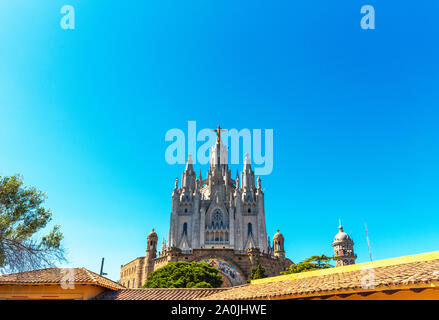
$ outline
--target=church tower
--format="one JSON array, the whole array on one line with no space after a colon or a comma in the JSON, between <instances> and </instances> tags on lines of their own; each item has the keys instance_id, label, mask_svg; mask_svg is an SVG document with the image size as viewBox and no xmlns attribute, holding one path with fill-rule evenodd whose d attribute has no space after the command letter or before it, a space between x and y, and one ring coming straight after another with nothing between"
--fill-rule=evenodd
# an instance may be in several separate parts
<instances>
[{"instance_id":1,"label":"church tower","mask_svg":"<svg viewBox=\"0 0 439 320\"><path fill-rule=\"evenodd\" d=\"M210 149L210 164L204 177L195 173L192 157L189 154L181 179L176 178L172 194L169 234L168 241L162 241L161 253L157 254L158 235L153 230L147 237L146 257L139 257L121 267L121 284L130 287L139 287L147 281L147 277L155 270L169 263L178 261L195 262L205 262L216 268L223 279L223 286L233 286L245 284L253 269L260 264L265 267L268 276L278 275L292 264L291 260L285 257L284 237L278 230L273 239L272 247L266 231L264 195L261 178L255 176L249 155L245 155L242 171L237 170L234 180L228 166L228 150L221 140L221 133L227 131L218 127L216 131L216 142Z\"/></svg>"},{"instance_id":2,"label":"church tower","mask_svg":"<svg viewBox=\"0 0 439 320\"><path fill-rule=\"evenodd\" d=\"M343 228L340 221L339 227L339 231L334 238L332 245L334 249L334 256L336 260L336 266L342 266L354 264L357 257L354 253L353 247L354 243L348 234L343 231Z\"/></svg>"},{"instance_id":3,"label":"church tower","mask_svg":"<svg viewBox=\"0 0 439 320\"><path fill-rule=\"evenodd\" d=\"M158 237L154 230L152 228L152 232L148 234L147 239L147 246L145 264L145 271L146 275L149 275L154 269L154 259L156 258Z\"/></svg>"},{"instance_id":4,"label":"church tower","mask_svg":"<svg viewBox=\"0 0 439 320\"><path fill-rule=\"evenodd\" d=\"M210 148L210 165L205 179L202 178L201 173L197 177L193 168L193 163L190 155L182 176L181 187L177 178L172 197L171 218L168 245L179 249L183 252L189 253L196 249L233 249L237 252L245 252L250 248L257 248L262 252L269 254L265 220L264 197L259 177L255 182L255 176L251 163L248 153L245 157L243 171L233 179L228 164L228 151L221 139L221 132L227 131L218 127L215 131L217 135L216 143Z\"/></svg>"},{"instance_id":5,"label":"church tower","mask_svg":"<svg viewBox=\"0 0 439 320\"><path fill-rule=\"evenodd\" d=\"M274 236L273 239L274 255L279 258L285 258L284 242L284 238L282 234L281 234L278 229L277 232Z\"/></svg>"}]
</instances>

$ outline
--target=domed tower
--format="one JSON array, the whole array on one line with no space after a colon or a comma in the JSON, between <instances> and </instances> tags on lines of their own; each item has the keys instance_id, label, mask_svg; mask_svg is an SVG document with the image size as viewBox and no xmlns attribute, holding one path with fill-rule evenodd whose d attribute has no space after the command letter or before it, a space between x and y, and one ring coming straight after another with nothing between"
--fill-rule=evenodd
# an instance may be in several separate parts
<instances>
[{"instance_id":1,"label":"domed tower","mask_svg":"<svg viewBox=\"0 0 439 320\"><path fill-rule=\"evenodd\" d=\"M348 234L343 231L343 228L340 221L339 228L339 232L335 236L332 245L334 249L334 256L336 260L336 266L342 266L354 264L357 257L354 253L353 247L354 243Z\"/></svg>"},{"instance_id":2,"label":"domed tower","mask_svg":"<svg viewBox=\"0 0 439 320\"><path fill-rule=\"evenodd\" d=\"M279 231L279 229L278 229L276 234L274 235L273 240L274 255L277 257L281 258L285 258L284 241L284 237Z\"/></svg>"},{"instance_id":3,"label":"domed tower","mask_svg":"<svg viewBox=\"0 0 439 320\"><path fill-rule=\"evenodd\" d=\"M154 269L154 260L156 257L157 247L158 237L156 233L155 234L154 229L152 229L152 232L148 234L147 239L147 247L145 261L145 272L146 278Z\"/></svg>"},{"instance_id":4,"label":"domed tower","mask_svg":"<svg viewBox=\"0 0 439 320\"><path fill-rule=\"evenodd\" d=\"M155 233L154 229L151 230L153 231L149 233L147 237L147 246L146 257L148 260L153 259L156 257L157 246L158 238L157 234Z\"/></svg>"}]
</instances>

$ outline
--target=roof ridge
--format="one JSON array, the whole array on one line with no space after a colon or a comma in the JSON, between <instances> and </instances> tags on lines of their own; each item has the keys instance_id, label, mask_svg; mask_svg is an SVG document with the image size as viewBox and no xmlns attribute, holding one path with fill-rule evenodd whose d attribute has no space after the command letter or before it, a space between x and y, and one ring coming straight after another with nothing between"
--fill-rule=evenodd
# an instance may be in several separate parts
<instances>
[{"instance_id":1,"label":"roof ridge","mask_svg":"<svg viewBox=\"0 0 439 320\"><path fill-rule=\"evenodd\" d=\"M55 284L60 282L61 272L62 269L73 269L75 274L74 278L74 282L80 284L88 284L108 288L114 290L119 290L124 288L121 284L112 280L99 275L83 267L71 267L67 268L48 268L26 271L10 274L0 275L0 284L10 283L33 284L37 283L46 284Z\"/></svg>"},{"instance_id":2,"label":"roof ridge","mask_svg":"<svg viewBox=\"0 0 439 320\"><path fill-rule=\"evenodd\" d=\"M234 288L229 291L219 291L203 299L212 300L271 299L296 299L320 297L319 299L325 299L329 297L350 298L357 300L374 293L392 294L398 291L404 292L404 297L398 295L391 298L403 300L410 297L405 295L405 293L419 293L426 289L439 288L439 273L438 269L439 259L428 259L420 261L411 261L404 263L382 266L375 269L359 269L349 272L321 274L313 277L299 277L276 281L252 284L248 287ZM439 292L434 293L430 291L424 299L434 299ZM388 299L387 297L371 296L373 300ZM356 293L360 296L350 296Z\"/></svg>"},{"instance_id":3,"label":"roof ridge","mask_svg":"<svg viewBox=\"0 0 439 320\"><path fill-rule=\"evenodd\" d=\"M56 267L49 267L51 268L46 268L30 270L16 272L6 273L4 274L0 274L0 277L13 275L18 274L29 273L34 272L38 272L46 270L49 270L60 269Z\"/></svg>"},{"instance_id":4,"label":"roof ridge","mask_svg":"<svg viewBox=\"0 0 439 320\"><path fill-rule=\"evenodd\" d=\"M118 282L111 279L98 274L92 271L85 268L84 269L86 270L90 273L94 275L95 275L95 279L97 277L110 281L114 283L116 283L120 285L120 283L118 283Z\"/></svg>"},{"instance_id":5,"label":"roof ridge","mask_svg":"<svg viewBox=\"0 0 439 320\"><path fill-rule=\"evenodd\" d=\"M422 262L435 260L439 260L439 251L432 251L434 252L425 253L380 260L350 265L310 271L290 274L254 280L251 281L251 284L256 284L273 282L297 279L309 278L343 273L347 273L364 270L364 269L388 267L398 265Z\"/></svg>"},{"instance_id":6,"label":"roof ridge","mask_svg":"<svg viewBox=\"0 0 439 320\"><path fill-rule=\"evenodd\" d=\"M79 268L82 269L92 278L93 282L98 283L97 279L96 278L92 273L91 271L83 267Z\"/></svg>"},{"instance_id":7,"label":"roof ridge","mask_svg":"<svg viewBox=\"0 0 439 320\"><path fill-rule=\"evenodd\" d=\"M230 287L226 288L124 288L119 290L183 290L181 289L188 290L197 291L209 289L210 290L227 290L233 287Z\"/></svg>"}]
</instances>

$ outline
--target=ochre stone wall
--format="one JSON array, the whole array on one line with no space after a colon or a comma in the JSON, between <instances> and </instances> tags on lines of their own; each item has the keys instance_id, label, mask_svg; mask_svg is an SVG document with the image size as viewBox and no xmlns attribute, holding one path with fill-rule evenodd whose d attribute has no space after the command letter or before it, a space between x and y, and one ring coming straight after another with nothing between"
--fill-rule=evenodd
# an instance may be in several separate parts
<instances>
[{"instance_id":1,"label":"ochre stone wall","mask_svg":"<svg viewBox=\"0 0 439 320\"><path fill-rule=\"evenodd\" d=\"M190 253L183 253L177 249L171 249L164 254L161 254L150 262L143 257L138 258L121 267L120 283L127 287L133 288L133 279L136 288L145 284L148 275L147 272L148 263L153 263L153 269L154 271L166 265L170 262L177 261L184 261L188 262L199 261L205 258L216 258L224 260L234 265L242 275L244 279L248 279L252 269L256 267L259 263L265 268L267 276L274 276L278 275L284 270L292 264L291 259L274 257L260 252L256 249L251 249L246 252L241 253L237 253L232 249L195 249Z\"/></svg>"},{"instance_id":2,"label":"ochre stone wall","mask_svg":"<svg viewBox=\"0 0 439 320\"><path fill-rule=\"evenodd\" d=\"M144 257L139 257L125 265L121 265L120 280L120 284L128 288L137 288L143 285L142 280L145 273L143 269L144 261Z\"/></svg>"}]
</instances>

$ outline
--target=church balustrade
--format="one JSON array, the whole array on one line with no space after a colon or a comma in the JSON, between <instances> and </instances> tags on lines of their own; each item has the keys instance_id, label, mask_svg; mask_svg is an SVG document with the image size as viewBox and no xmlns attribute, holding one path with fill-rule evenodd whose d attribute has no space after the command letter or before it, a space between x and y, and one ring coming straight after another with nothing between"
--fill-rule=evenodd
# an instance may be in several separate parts
<instances>
[{"instance_id":1,"label":"church balustrade","mask_svg":"<svg viewBox=\"0 0 439 320\"><path fill-rule=\"evenodd\" d=\"M229 243L229 231L226 227L226 229L207 229L205 233L205 244L214 245L228 245Z\"/></svg>"}]
</instances>

